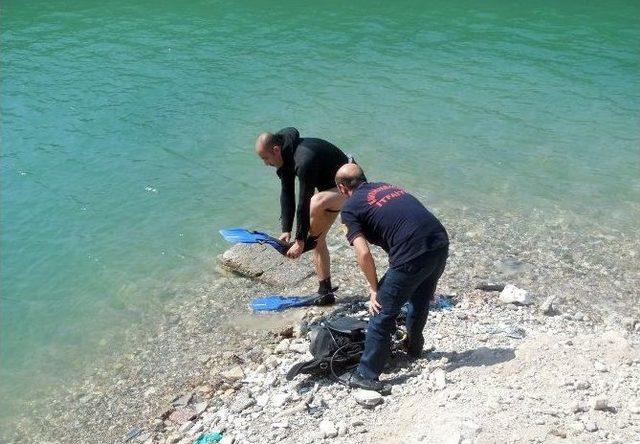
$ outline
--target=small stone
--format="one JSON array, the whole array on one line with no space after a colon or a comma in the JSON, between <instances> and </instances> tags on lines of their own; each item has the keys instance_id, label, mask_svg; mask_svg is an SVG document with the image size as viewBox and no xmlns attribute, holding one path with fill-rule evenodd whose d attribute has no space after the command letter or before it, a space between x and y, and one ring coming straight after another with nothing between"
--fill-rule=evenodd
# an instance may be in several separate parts
<instances>
[{"instance_id":1,"label":"small stone","mask_svg":"<svg viewBox=\"0 0 640 444\"><path fill-rule=\"evenodd\" d=\"M584 425L585 430L586 430L589 432L594 432L598 430L598 426L595 422L591 421L587 421Z\"/></svg>"},{"instance_id":2,"label":"small stone","mask_svg":"<svg viewBox=\"0 0 640 444\"><path fill-rule=\"evenodd\" d=\"M268 404L270 397L268 393L263 393L255 398L256 400L256 404L261 407L265 407Z\"/></svg>"},{"instance_id":3,"label":"small stone","mask_svg":"<svg viewBox=\"0 0 640 444\"><path fill-rule=\"evenodd\" d=\"M220 444L234 444L235 442L235 437L232 435L224 435L222 439L219 443Z\"/></svg>"},{"instance_id":4,"label":"small stone","mask_svg":"<svg viewBox=\"0 0 640 444\"><path fill-rule=\"evenodd\" d=\"M365 407L371 408L383 402L383 398L381 394L375 391L359 389L355 391L354 390L353 395L357 403Z\"/></svg>"},{"instance_id":5,"label":"small stone","mask_svg":"<svg viewBox=\"0 0 640 444\"><path fill-rule=\"evenodd\" d=\"M274 407L279 408L286 404L291 398L291 394L285 393L280 392L273 395L271 399L271 402Z\"/></svg>"},{"instance_id":6,"label":"small stone","mask_svg":"<svg viewBox=\"0 0 640 444\"><path fill-rule=\"evenodd\" d=\"M575 385L576 389L583 390L589 389L591 385L590 384L589 382L585 381L578 381Z\"/></svg>"},{"instance_id":7,"label":"small stone","mask_svg":"<svg viewBox=\"0 0 640 444\"><path fill-rule=\"evenodd\" d=\"M605 411L609 409L608 400L606 397L597 397L592 399L592 403L591 403L593 410Z\"/></svg>"},{"instance_id":8,"label":"small stone","mask_svg":"<svg viewBox=\"0 0 640 444\"><path fill-rule=\"evenodd\" d=\"M178 430L182 433L185 433L194 426L192 421L187 421L182 424L181 425Z\"/></svg>"},{"instance_id":9,"label":"small stone","mask_svg":"<svg viewBox=\"0 0 640 444\"><path fill-rule=\"evenodd\" d=\"M565 431L561 429L557 429L553 428L555 429L551 429L549 433L555 436L557 436L564 439L565 437L566 439L567 435Z\"/></svg>"},{"instance_id":10,"label":"small stone","mask_svg":"<svg viewBox=\"0 0 640 444\"><path fill-rule=\"evenodd\" d=\"M239 366L237 366L221 373L222 376L229 381L235 382L236 381L243 379L245 376L243 369Z\"/></svg>"},{"instance_id":11,"label":"small stone","mask_svg":"<svg viewBox=\"0 0 640 444\"><path fill-rule=\"evenodd\" d=\"M305 343L297 342L291 342L289 346L289 351L296 352L294 353L304 354L309 350L309 346Z\"/></svg>"},{"instance_id":12,"label":"small stone","mask_svg":"<svg viewBox=\"0 0 640 444\"><path fill-rule=\"evenodd\" d=\"M319 425L319 429L322 434L325 438L333 438L337 436L338 435L338 431L335 425L332 421L328 420L322 420Z\"/></svg>"},{"instance_id":13,"label":"small stone","mask_svg":"<svg viewBox=\"0 0 640 444\"><path fill-rule=\"evenodd\" d=\"M177 397L172 401L172 405L176 407L185 407L188 405L192 398L193 394L192 393L188 393Z\"/></svg>"},{"instance_id":14,"label":"small stone","mask_svg":"<svg viewBox=\"0 0 640 444\"><path fill-rule=\"evenodd\" d=\"M573 314L573 319L577 321L582 321L585 319L585 315L581 312L577 312Z\"/></svg>"},{"instance_id":15,"label":"small stone","mask_svg":"<svg viewBox=\"0 0 640 444\"><path fill-rule=\"evenodd\" d=\"M301 322L295 325L294 328L293 334L295 338L300 338L307 334L309 330L309 327L306 321L301 321Z\"/></svg>"},{"instance_id":16,"label":"small stone","mask_svg":"<svg viewBox=\"0 0 640 444\"><path fill-rule=\"evenodd\" d=\"M468 420L463 423L461 427L460 432L464 438L472 439L482 430L481 426L472 421Z\"/></svg>"},{"instance_id":17,"label":"small stone","mask_svg":"<svg viewBox=\"0 0 640 444\"><path fill-rule=\"evenodd\" d=\"M143 431L144 430L140 427L136 426L129 430L122 440L124 444L132 440L140 435Z\"/></svg>"},{"instance_id":18,"label":"small stone","mask_svg":"<svg viewBox=\"0 0 640 444\"><path fill-rule=\"evenodd\" d=\"M250 396L250 394L246 392L242 392L238 394L238 395L232 404L231 403L230 410L234 413L240 413L252 406L255 405L256 402L254 398Z\"/></svg>"},{"instance_id":19,"label":"small stone","mask_svg":"<svg viewBox=\"0 0 640 444\"><path fill-rule=\"evenodd\" d=\"M177 424L182 424L192 419L196 416L196 412L194 410L187 408L175 409L169 416L168 419L173 422Z\"/></svg>"},{"instance_id":20,"label":"small stone","mask_svg":"<svg viewBox=\"0 0 640 444\"><path fill-rule=\"evenodd\" d=\"M435 390L441 390L445 388L447 383L446 378L446 372L440 368L436 368L429 376L429 380L433 383Z\"/></svg>"},{"instance_id":21,"label":"small stone","mask_svg":"<svg viewBox=\"0 0 640 444\"><path fill-rule=\"evenodd\" d=\"M205 402L201 402L194 405L194 409L195 409L197 415L201 415L207 408L208 406L208 402L204 401Z\"/></svg>"},{"instance_id":22,"label":"small stone","mask_svg":"<svg viewBox=\"0 0 640 444\"><path fill-rule=\"evenodd\" d=\"M552 316L556 314L556 310L553 304L555 302L556 296L554 295L550 295L552 296L547 297L540 307L540 312L545 315L548 316Z\"/></svg>"},{"instance_id":23,"label":"small stone","mask_svg":"<svg viewBox=\"0 0 640 444\"><path fill-rule=\"evenodd\" d=\"M143 394L144 397L147 398L152 395L156 393L156 388L152 386L153 387L149 387Z\"/></svg>"},{"instance_id":24,"label":"small stone","mask_svg":"<svg viewBox=\"0 0 640 444\"><path fill-rule=\"evenodd\" d=\"M294 331L294 327L292 326L286 326L279 332L280 336L284 338L289 338L293 337Z\"/></svg>"},{"instance_id":25,"label":"small stone","mask_svg":"<svg viewBox=\"0 0 640 444\"><path fill-rule=\"evenodd\" d=\"M584 430L584 425L582 422L576 421L571 424L570 427L573 433L577 435L578 434L582 433Z\"/></svg>"},{"instance_id":26,"label":"small stone","mask_svg":"<svg viewBox=\"0 0 640 444\"><path fill-rule=\"evenodd\" d=\"M589 409L585 406L579 403L575 403L572 408L572 412L575 413L585 412Z\"/></svg>"},{"instance_id":27,"label":"small stone","mask_svg":"<svg viewBox=\"0 0 640 444\"><path fill-rule=\"evenodd\" d=\"M594 367L597 371L602 372L606 372L608 371L607 367L603 363L599 361L595 361L594 363Z\"/></svg>"},{"instance_id":28,"label":"small stone","mask_svg":"<svg viewBox=\"0 0 640 444\"><path fill-rule=\"evenodd\" d=\"M636 400L635 401L631 401L628 406L628 409L631 413L636 414L640 414L640 401Z\"/></svg>"},{"instance_id":29,"label":"small stone","mask_svg":"<svg viewBox=\"0 0 640 444\"><path fill-rule=\"evenodd\" d=\"M507 284L500 294L499 299L501 303L506 304L529 305L532 303L532 298L530 294L527 290L521 289L512 284Z\"/></svg>"},{"instance_id":30,"label":"small stone","mask_svg":"<svg viewBox=\"0 0 640 444\"><path fill-rule=\"evenodd\" d=\"M284 339L274 348L274 353L278 354L282 354L286 353L289 349L289 346L291 341L288 339Z\"/></svg>"},{"instance_id":31,"label":"small stone","mask_svg":"<svg viewBox=\"0 0 640 444\"><path fill-rule=\"evenodd\" d=\"M284 429L289 428L289 421L287 420L283 420L278 422L272 423L272 428Z\"/></svg>"}]
</instances>

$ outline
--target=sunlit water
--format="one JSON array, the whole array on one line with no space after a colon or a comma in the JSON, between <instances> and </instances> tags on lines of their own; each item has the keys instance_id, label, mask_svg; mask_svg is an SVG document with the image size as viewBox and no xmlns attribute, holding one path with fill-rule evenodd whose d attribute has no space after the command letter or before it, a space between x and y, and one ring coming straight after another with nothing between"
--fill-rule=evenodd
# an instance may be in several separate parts
<instances>
[{"instance_id":1,"label":"sunlit water","mask_svg":"<svg viewBox=\"0 0 640 444\"><path fill-rule=\"evenodd\" d=\"M213 271L214 256L225 247L215 233L218 228L239 225L278 230L277 181L252 153L253 140L259 131L294 125L305 135L326 138L357 156L370 178L400 183L434 205L527 213L533 208L572 219L586 230L614 230L634 234L640 215L640 2L580 3L563 0L530 6L528 2L331 2L310 6L297 2L253 2L79 1L55 2L7 0L2 6L2 165L1 360L0 397L20 400L86 366L91 358L124 346L120 333L149 325L178 287Z\"/></svg>"}]
</instances>

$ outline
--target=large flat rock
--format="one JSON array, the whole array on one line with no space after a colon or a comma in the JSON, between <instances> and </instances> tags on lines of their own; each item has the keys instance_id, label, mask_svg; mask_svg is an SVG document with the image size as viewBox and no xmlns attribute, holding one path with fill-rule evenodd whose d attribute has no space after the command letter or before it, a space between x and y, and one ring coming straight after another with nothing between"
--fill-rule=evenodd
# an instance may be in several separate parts
<instances>
[{"instance_id":1,"label":"large flat rock","mask_svg":"<svg viewBox=\"0 0 640 444\"><path fill-rule=\"evenodd\" d=\"M294 261L280 254L271 247L266 245L252 244L236 244L219 256L219 261L223 267L239 274L271 285L282 286L293 286L314 275L314 268L311 260L312 256L309 252Z\"/></svg>"}]
</instances>

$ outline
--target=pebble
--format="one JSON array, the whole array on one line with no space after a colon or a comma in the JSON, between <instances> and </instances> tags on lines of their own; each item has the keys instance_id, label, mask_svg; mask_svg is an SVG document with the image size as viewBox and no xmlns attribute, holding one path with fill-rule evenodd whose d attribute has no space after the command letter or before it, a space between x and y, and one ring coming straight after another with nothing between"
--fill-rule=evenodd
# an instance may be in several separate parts
<instances>
[{"instance_id":1,"label":"pebble","mask_svg":"<svg viewBox=\"0 0 640 444\"><path fill-rule=\"evenodd\" d=\"M279 408L286 404L290 399L291 401L291 395L288 393L279 392L279 393L274 394L271 399L271 403L274 407Z\"/></svg>"},{"instance_id":2,"label":"pebble","mask_svg":"<svg viewBox=\"0 0 640 444\"><path fill-rule=\"evenodd\" d=\"M640 414L640 401L636 400L635 401L631 401L628 406L628 409L631 413L636 414Z\"/></svg>"},{"instance_id":3,"label":"pebble","mask_svg":"<svg viewBox=\"0 0 640 444\"><path fill-rule=\"evenodd\" d=\"M182 424L189 421L195 417L196 413L193 409L184 408L182 409L176 409L169 415L168 419L173 422L177 424Z\"/></svg>"},{"instance_id":4,"label":"pebble","mask_svg":"<svg viewBox=\"0 0 640 444\"><path fill-rule=\"evenodd\" d=\"M445 388L447 383L446 378L446 372L440 368L436 368L429 376L429 380L433 383L435 390L441 390Z\"/></svg>"},{"instance_id":5,"label":"pebble","mask_svg":"<svg viewBox=\"0 0 640 444\"><path fill-rule=\"evenodd\" d=\"M381 394L375 391L359 389L353 392L353 396L358 404L369 408L374 407L379 404L383 402L383 398Z\"/></svg>"},{"instance_id":6,"label":"pebble","mask_svg":"<svg viewBox=\"0 0 640 444\"><path fill-rule=\"evenodd\" d=\"M274 352L277 354L282 354L286 353L289 349L290 343L291 341L288 339L284 339L275 347Z\"/></svg>"},{"instance_id":7,"label":"pebble","mask_svg":"<svg viewBox=\"0 0 640 444\"><path fill-rule=\"evenodd\" d=\"M584 425L586 431L587 430L589 432L594 432L598 430L598 426L595 422L591 421L587 421Z\"/></svg>"},{"instance_id":8,"label":"pebble","mask_svg":"<svg viewBox=\"0 0 640 444\"><path fill-rule=\"evenodd\" d=\"M234 444L235 442L236 441L234 436L227 434L229 435L224 435L222 439L219 443L220 444Z\"/></svg>"},{"instance_id":9,"label":"pebble","mask_svg":"<svg viewBox=\"0 0 640 444\"><path fill-rule=\"evenodd\" d=\"M608 400L606 397L597 397L592 399L591 405L594 411L595 410L604 411L609 409Z\"/></svg>"},{"instance_id":10,"label":"pebble","mask_svg":"<svg viewBox=\"0 0 640 444\"><path fill-rule=\"evenodd\" d=\"M256 400L247 392L241 392L236 398L231 405L230 411L236 413L240 413L252 406L256 404Z\"/></svg>"},{"instance_id":11,"label":"pebble","mask_svg":"<svg viewBox=\"0 0 640 444\"><path fill-rule=\"evenodd\" d=\"M507 304L530 305L532 302L532 298L530 294L527 290L521 289L512 284L507 284L500 294L499 301L503 304Z\"/></svg>"},{"instance_id":12,"label":"pebble","mask_svg":"<svg viewBox=\"0 0 640 444\"><path fill-rule=\"evenodd\" d=\"M575 387L580 390L585 390L590 388L591 386L591 384L589 382L585 381L580 381L575 384Z\"/></svg>"},{"instance_id":13,"label":"pebble","mask_svg":"<svg viewBox=\"0 0 640 444\"><path fill-rule=\"evenodd\" d=\"M602 372L606 372L608 371L607 367L603 363L599 361L595 361L594 363L594 367L597 371Z\"/></svg>"},{"instance_id":14,"label":"pebble","mask_svg":"<svg viewBox=\"0 0 640 444\"><path fill-rule=\"evenodd\" d=\"M289 351L290 351L301 354L306 354L309 349L308 343L292 342L289 346Z\"/></svg>"},{"instance_id":15,"label":"pebble","mask_svg":"<svg viewBox=\"0 0 640 444\"><path fill-rule=\"evenodd\" d=\"M319 429L322 434L325 438L333 438L337 436L338 435L338 431L335 425L332 421L328 420L322 420L319 425Z\"/></svg>"},{"instance_id":16,"label":"pebble","mask_svg":"<svg viewBox=\"0 0 640 444\"><path fill-rule=\"evenodd\" d=\"M240 366L236 366L226 371L220 373L224 378L230 381L237 381L242 379L246 376L243 370Z\"/></svg>"},{"instance_id":17,"label":"pebble","mask_svg":"<svg viewBox=\"0 0 640 444\"><path fill-rule=\"evenodd\" d=\"M547 297L540 307L540 312L545 315L547 316L551 316L555 314L556 312L555 308L553 304L555 302L556 296L554 295L550 295L552 296Z\"/></svg>"},{"instance_id":18,"label":"pebble","mask_svg":"<svg viewBox=\"0 0 640 444\"><path fill-rule=\"evenodd\" d=\"M201 402L194 405L194 408L197 415L201 415L207 408L208 406L208 402L204 401L205 402Z\"/></svg>"},{"instance_id":19,"label":"pebble","mask_svg":"<svg viewBox=\"0 0 640 444\"><path fill-rule=\"evenodd\" d=\"M182 433L186 433L187 431L193 427L194 423L191 421L186 421L180 426L178 430Z\"/></svg>"}]
</instances>

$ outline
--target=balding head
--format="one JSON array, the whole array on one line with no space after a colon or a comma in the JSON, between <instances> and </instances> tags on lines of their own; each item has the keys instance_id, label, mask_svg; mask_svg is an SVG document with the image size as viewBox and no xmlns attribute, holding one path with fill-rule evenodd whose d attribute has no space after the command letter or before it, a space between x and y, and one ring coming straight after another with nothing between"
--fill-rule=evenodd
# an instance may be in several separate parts
<instances>
[{"instance_id":1,"label":"balding head","mask_svg":"<svg viewBox=\"0 0 640 444\"><path fill-rule=\"evenodd\" d=\"M262 132L257 138L255 144L255 152L263 161L266 165L280 168L283 164L281 152L283 141L281 135L269 133L270 132Z\"/></svg>"},{"instance_id":2,"label":"balding head","mask_svg":"<svg viewBox=\"0 0 640 444\"><path fill-rule=\"evenodd\" d=\"M335 181L341 193L350 196L355 189L361 184L367 182L366 177L361 167L354 163L349 163L342 166L336 173Z\"/></svg>"}]
</instances>

